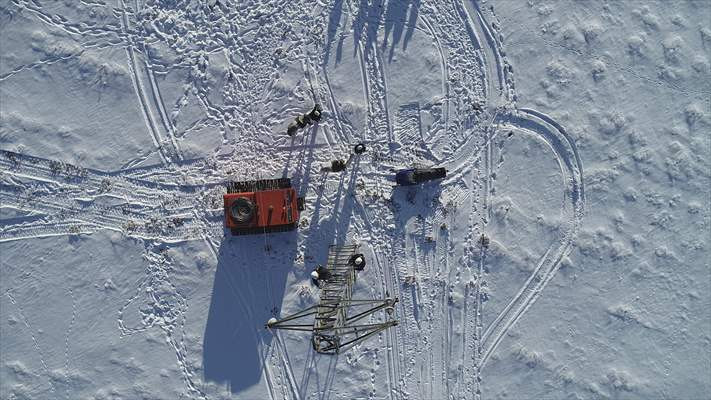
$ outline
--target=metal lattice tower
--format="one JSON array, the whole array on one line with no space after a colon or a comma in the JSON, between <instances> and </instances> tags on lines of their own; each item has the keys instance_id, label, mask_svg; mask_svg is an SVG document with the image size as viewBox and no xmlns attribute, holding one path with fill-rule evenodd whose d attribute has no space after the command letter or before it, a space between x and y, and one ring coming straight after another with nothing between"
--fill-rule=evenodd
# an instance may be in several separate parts
<instances>
[{"instance_id":1,"label":"metal lattice tower","mask_svg":"<svg viewBox=\"0 0 711 400\"><path fill-rule=\"evenodd\" d=\"M270 329L278 329L312 331L312 345L317 352L325 354L336 354L340 351L388 328L397 325L398 321L391 318L398 299L394 298L367 300L352 299L352 292L358 271L363 269L365 262L363 255L357 253L358 245L332 246L329 249L327 265L322 273L320 299L318 304L279 319L271 319L265 326ZM366 323L362 320L382 310L384 311L384 322ZM306 318L315 315L313 323L307 323Z\"/></svg>"}]
</instances>

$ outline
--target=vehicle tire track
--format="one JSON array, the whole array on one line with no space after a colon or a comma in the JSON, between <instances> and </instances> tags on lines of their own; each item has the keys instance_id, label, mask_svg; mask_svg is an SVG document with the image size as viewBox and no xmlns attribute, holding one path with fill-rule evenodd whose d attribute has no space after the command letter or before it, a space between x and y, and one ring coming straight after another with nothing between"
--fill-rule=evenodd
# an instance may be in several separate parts
<instances>
[{"instance_id":1,"label":"vehicle tire track","mask_svg":"<svg viewBox=\"0 0 711 400\"><path fill-rule=\"evenodd\" d=\"M150 54L144 41L142 44L145 60L144 58L144 64L151 90L151 94L161 120L161 122L173 148L173 152L177 157L179 161L183 161L184 157L177 141L174 127L166 112L164 103L160 89L155 77L154 71L150 62Z\"/></svg>"},{"instance_id":2,"label":"vehicle tire track","mask_svg":"<svg viewBox=\"0 0 711 400\"><path fill-rule=\"evenodd\" d=\"M449 72L447 61L440 38L436 33L428 17L419 13L418 19L421 20L429 32L435 44L440 60L440 65L442 72L442 91L444 98L443 102L444 106L443 114L444 116L444 131L448 132L450 108L450 95ZM434 138L428 137L424 140L429 143L433 141Z\"/></svg>"},{"instance_id":3,"label":"vehicle tire track","mask_svg":"<svg viewBox=\"0 0 711 400\"><path fill-rule=\"evenodd\" d=\"M125 50L128 58L128 66L136 95L138 98L146 125L150 133L155 148L158 149L161 160L164 165L170 164L172 161L168 154L166 154L163 144L163 140L157 127L151 109L150 105L146 97L145 89L139 74L139 66L136 60L134 39L130 37ZM128 16L126 12L126 7L125 0L117 0L119 7L122 9L121 22L122 33L125 35L129 29L129 25Z\"/></svg>"},{"instance_id":4,"label":"vehicle tire track","mask_svg":"<svg viewBox=\"0 0 711 400\"><path fill-rule=\"evenodd\" d=\"M281 361L283 369L287 378L291 394L293 394L293 398L297 400L301 400L300 392L294 376L291 363L288 358L286 351L285 346L282 341L281 335L276 331L274 336L277 344L276 347L278 348L275 350L279 353L279 357Z\"/></svg>"},{"instance_id":5,"label":"vehicle tire track","mask_svg":"<svg viewBox=\"0 0 711 400\"><path fill-rule=\"evenodd\" d=\"M393 268L387 255L383 258L388 262L384 262L380 255L383 254L389 254L388 247L383 238L384 234L382 229L382 225L385 221L384 216L380 212L382 208L375 208L375 212L365 207L356 197L357 211L360 211L361 217L368 232L375 257L375 260L378 271L378 275L382 277L384 286L387 293L392 297L402 298L397 278L393 279ZM400 362L401 358L397 356L395 348L401 348L396 328L384 330L386 338L387 359L388 371L388 396L392 399L399 397L402 379Z\"/></svg>"},{"instance_id":6,"label":"vehicle tire track","mask_svg":"<svg viewBox=\"0 0 711 400\"><path fill-rule=\"evenodd\" d=\"M553 151L562 174L565 187L565 194L567 201L564 205L564 211L569 215L564 227L563 236L551 244L538 262L534 270L520 290L486 330L482 338L483 353L481 359L482 366L484 365L510 328L516 323L537 299L546 285L554 276L563 258L571 251L574 240L581 224L584 212L584 190L582 164L573 141L558 124L552 122L550 118L536 111L524 109L518 114L508 116L504 119L506 126L512 129L519 129L541 137Z\"/></svg>"}]
</instances>

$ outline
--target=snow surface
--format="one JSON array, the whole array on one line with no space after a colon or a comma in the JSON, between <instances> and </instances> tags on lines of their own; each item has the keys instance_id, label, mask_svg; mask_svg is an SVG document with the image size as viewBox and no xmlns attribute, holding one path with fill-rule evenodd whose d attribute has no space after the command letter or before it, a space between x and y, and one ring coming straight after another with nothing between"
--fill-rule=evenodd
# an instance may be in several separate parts
<instances>
[{"instance_id":1,"label":"snow surface","mask_svg":"<svg viewBox=\"0 0 711 400\"><path fill-rule=\"evenodd\" d=\"M0 8L0 399L711 399L711 270L709 260L711 205L711 4L707 1L627 1L619 2L420 0L66 0L8 0ZM368 263L354 290L360 298L400 297L395 313L401 324L335 357L312 352L308 334L264 330L265 321L315 304L319 291L308 282L314 266L325 261L329 243L360 242ZM221 195L226 181L289 176L307 201L298 232L239 237L224 233ZM392 188L393 169L414 165L448 167L447 179L415 188ZM325 107L322 121L291 138L285 135L287 124L317 101ZM321 164L348 156L353 144L363 141L369 149L342 173L321 173Z\"/></svg>"}]
</instances>

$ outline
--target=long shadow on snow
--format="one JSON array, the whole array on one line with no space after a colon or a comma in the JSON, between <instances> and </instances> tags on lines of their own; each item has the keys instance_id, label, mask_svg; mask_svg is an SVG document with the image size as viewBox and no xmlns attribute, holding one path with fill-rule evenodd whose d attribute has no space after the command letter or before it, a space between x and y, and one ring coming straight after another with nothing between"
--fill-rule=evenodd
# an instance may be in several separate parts
<instances>
[{"instance_id":1,"label":"long shadow on snow","mask_svg":"<svg viewBox=\"0 0 711 400\"><path fill-rule=\"evenodd\" d=\"M264 235L226 236L220 245L210 307L203 342L203 364L205 380L227 384L232 393L238 393L256 384L260 381L266 358L265 354L273 337L264 327L265 321L277 314L283 298L288 272L292 271L296 252L296 231ZM265 249L267 242L270 249Z\"/></svg>"},{"instance_id":2,"label":"long shadow on snow","mask_svg":"<svg viewBox=\"0 0 711 400\"><path fill-rule=\"evenodd\" d=\"M392 31L393 36L388 57L388 62L393 60L395 47L399 44L401 38L405 27L407 24L407 31L403 40L403 50L407 50L407 45L413 34L417 21L419 10L420 0L404 0L402 1L389 1L384 20L385 26L384 40L382 44L382 50L385 50L390 32Z\"/></svg>"},{"instance_id":3,"label":"long shadow on snow","mask_svg":"<svg viewBox=\"0 0 711 400\"><path fill-rule=\"evenodd\" d=\"M366 53L368 52L372 44L377 42L378 32L380 25L380 21L383 14L383 6L384 0L373 0L372 4L369 4L368 0L361 0L358 9L358 13L353 22L354 46L353 56L356 56L359 43L363 35L363 31L365 30L366 43L365 48Z\"/></svg>"},{"instance_id":4,"label":"long shadow on snow","mask_svg":"<svg viewBox=\"0 0 711 400\"><path fill-rule=\"evenodd\" d=\"M331 46L331 42L335 39L337 30L340 25L342 14L344 0L336 0L331 9L329 16L329 22L327 30L327 38L324 58L326 65L330 58ZM344 37L342 36L337 46L336 59L336 63L339 63L341 58L342 46Z\"/></svg>"},{"instance_id":5,"label":"long shadow on snow","mask_svg":"<svg viewBox=\"0 0 711 400\"><path fill-rule=\"evenodd\" d=\"M388 59L393 60L395 47L399 44L406 26L408 27L403 39L403 50L407 49L408 43L413 36L418 17L421 0L412 0L388 1L387 10L383 10L384 0L375 0L369 5L367 0L361 0L359 6L358 13L353 22L354 44L354 58L357 53L357 48L364 31L366 39L365 51L369 52L374 43L378 41L378 33L381 23L381 18L385 12L383 20L385 30L384 39L381 46L383 52L387 46L391 31L393 36ZM332 13L331 18L340 18L340 12ZM337 62L341 59L337 54Z\"/></svg>"},{"instance_id":6,"label":"long shadow on snow","mask_svg":"<svg viewBox=\"0 0 711 400\"><path fill-rule=\"evenodd\" d=\"M345 244L354 208L354 199L356 180L359 169L360 158L355 155L347 170L338 174L338 185L334 198L330 202L333 206L332 214L322 219L323 203L326 193L329 189L329 176L333 177L336 173L324 173L320 185L309 225L309 230L305 245L308 256L316 263L325 263L328 252L328 245L334 244L339 245Z\"/></svg>"}]
</instances>

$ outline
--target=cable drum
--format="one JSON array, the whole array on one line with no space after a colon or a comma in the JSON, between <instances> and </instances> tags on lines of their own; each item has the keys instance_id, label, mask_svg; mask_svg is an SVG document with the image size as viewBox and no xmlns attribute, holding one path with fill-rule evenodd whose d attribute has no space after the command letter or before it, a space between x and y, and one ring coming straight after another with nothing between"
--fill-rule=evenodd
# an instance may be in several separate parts
<instances>
[{"instance_id":1,"label":"cable drum","mask_svg":"<svg viewBox=\"0 0 711 400\"><path fill-rule=\"evenodd\" d=\"M233 202L230 208L231 217L235 222L240 223L245 223L250 221L253 217L255 213L255 206L253 202L246 198L240 197Z\"/></svg>"}]
</instances>

